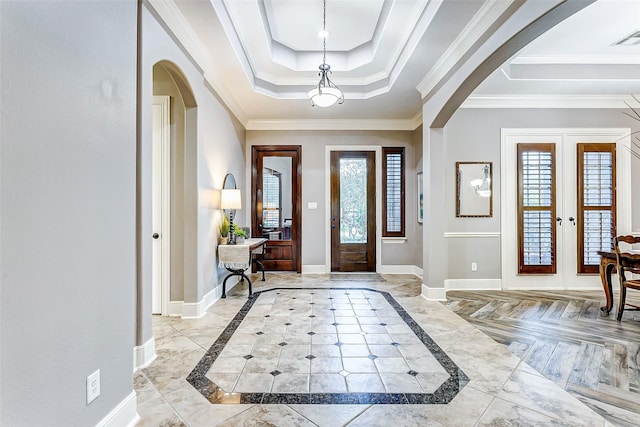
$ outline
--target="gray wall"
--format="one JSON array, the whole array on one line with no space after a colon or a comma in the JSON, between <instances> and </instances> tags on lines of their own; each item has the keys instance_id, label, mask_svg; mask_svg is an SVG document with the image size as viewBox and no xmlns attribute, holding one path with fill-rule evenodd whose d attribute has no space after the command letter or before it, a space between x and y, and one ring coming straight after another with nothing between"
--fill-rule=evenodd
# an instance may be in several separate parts
<instances>
[{"instance_id":1,"label":"gray wall","mask_svg":"<svg viewBox=\"0 0 640 427\"><path fill-rule=\"evenodd\" d=\"M0 138L2 145L0 164L0 268L2 272L0 287L0 383L2 387L0 424L4 426L93 426L132 393L132 350L134 341L135 255L136 66L136 1L0 2L0 7L1 49L0 53L2 106L0 113ZM86 405L85 378L97 369L101 369L101 394L91 405Z\"/></svg>"},{"instance_id":2,"label":"gray wall","mask_svg":"<svg viewBox=\"0 0 640 427\"><path fill-rule=\"evenodd\" d=\"M219 204L219 193L226 173L233 173L237 181L237 186L244 194L248 191L245 185L244 129L222 104L193 61L168 33L155 17L151 6L145 3L141 7L142 36L140 97L141 101L140 126L140 232L141 237L139 298L138 305L138 345L142 344L151 338L151 239L146 236L152 236L151 225L151 146L152 126L153 66L162 60L170 63L185 78L185 89L193 93L195 108L188 108L185 118L184 186L185 190L184 228L185 232L183 301L193 305L201 303L211 292L220 295L216 252L218 228L222 215ZM247 211L243 208L237 212L238 218L243 218ZM178 295L172 284L172 298Z\"/></svg>"},{"instance_id":3,"label":"gray wall","mask_svg":"<svg viewBox=\"0 0 640 427\"><path fill-rule=\"evenodd\" d=\"M393 244L383 243L381 258L383 265L416 265L416 252L420 249L421 232L417 231L416 214L416 152L414 132L407 131L247 131L246 153L251 153L251 145L302 145L302 266L311 265L316 266L325 264L325 236L328 230L325 212L326 208L326 176L325 149L327 145L353 145L404 146L407 161L406 168L406 225L408 241L404 244ZM308 202L318 202L318 207L314 210L308 209Z\"/></svg>"},{"instance_id":4,"label":"gray wall","mask_svg":"<svg viewBox=\"0 0 640 427\"><path fill-rule=\"evenodd\" d=\"M446 216L446 232L500 232L500 198L504 197L500 190L501 158L501 128L631 127L632 131L640 131L640 122L632 120L617 109L460 109L452 117L445 127L445 194L447 195L443 209ZM455 218L455 161L493 161L494 208L492 218ZM500 243L498 238L448 238L449 266L448 279L472 279L501 278L500 256L494 256L500 253ZM640 231L640 164L640 159L632 158L633 230ZM470 266L472 261L478 262L478 272L471 272Z\"/></svg>"}]
</instances>

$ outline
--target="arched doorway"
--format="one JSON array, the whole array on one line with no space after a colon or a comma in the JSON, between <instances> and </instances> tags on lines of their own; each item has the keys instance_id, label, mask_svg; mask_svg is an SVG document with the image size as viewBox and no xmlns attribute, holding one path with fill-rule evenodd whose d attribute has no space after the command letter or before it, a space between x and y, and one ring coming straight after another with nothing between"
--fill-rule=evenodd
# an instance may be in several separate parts
<instances>
[{"instance_id":1,"label":"arched doorway","mask_svg":"<svg viewBox=\"0 0 640 427\"><path fill-rule=\"evenodd\" d=\"M197 209L196 166L197 145L196 140L197 128L196 115L197 107L194 96L189 84L181 70L174 64L168 61L160 61L153 66L153 91L154 103L152 165L152 194L153 240L152 259L152 310L154 314L171 315L182 315L182 306L195 291L188 284L195 288L196 278L196 256L197 244L196 239Z\"/></svg>"}]
</instances>

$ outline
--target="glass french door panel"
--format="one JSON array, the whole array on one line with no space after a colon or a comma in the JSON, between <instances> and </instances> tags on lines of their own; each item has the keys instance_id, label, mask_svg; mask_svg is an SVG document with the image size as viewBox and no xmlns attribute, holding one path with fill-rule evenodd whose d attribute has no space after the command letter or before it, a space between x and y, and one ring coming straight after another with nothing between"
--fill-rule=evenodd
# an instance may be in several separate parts
<instances>
[{"instance_id":1,"label":"glass french door panel","mask_svg":"<svg viewBox=\"0 0 640 427\"><path fill-rule=\"evenodd\" d=\"M525 211L523 220L524 252L524 265L553 265L552 248L553 238L552 229L554 222L551 211Z\"/></svg>"},{"instance_id":2,"label":"glass french door panel","mask_svg":"<svg viewBox=\"0 0 640 427\"><path fill-rule=\"evenodd\" d=\"M555 268L555 251L554 234L555 220L553 211L554 199L554 188L553 153L538 147L525 147L519 152L520 160L520 167L521 193L519 197L522 211L521 224L521 249L520 272L540 272ZM543 271L535 267L539 266L544 267Z\"/></svg>"},{"instance_id":3,"label":"glass french door panel","mask_svg":"<svg viewBox=\"0 0 640 427\"><path fill-rule=\"evenodd\" d=\"M339 168L340 172L340 243L367 243L367 158L341 158Z\"/></svg>"},{"instance_id":4,"label":"glass french door panel","mask_svg":"<svg viewBox=\"0 0 640 427\"><path fill-rule=\"evenodd\" d=\"M615 192L614 185L614 153L615 145L603 144L596 147L590 144L582 144L578 143L579 150L578 155L582 151L581 177L582 181L581 185L582 189L581 200L582 220L582 248L581 253L582 257L579 272L592 272L594 267L599 265L600 261L599 251L608 251L612 249L613 238L615 231L615 218L613 213Z\"/></svg>"},{"instance_id":5,"label":"glass french door panel","mask_svg":"<svg viewBox=\"0 0 640 427\"><path fill-rule=\"evenodd\" d=\"M584 258L583 260L585 265L599 265L600 261L600 257L597 252L600 251L610 251L612 246L613 220L613 216L611 210L586 210L583 215L584 233Z\"/></svg>"}]
</instances>

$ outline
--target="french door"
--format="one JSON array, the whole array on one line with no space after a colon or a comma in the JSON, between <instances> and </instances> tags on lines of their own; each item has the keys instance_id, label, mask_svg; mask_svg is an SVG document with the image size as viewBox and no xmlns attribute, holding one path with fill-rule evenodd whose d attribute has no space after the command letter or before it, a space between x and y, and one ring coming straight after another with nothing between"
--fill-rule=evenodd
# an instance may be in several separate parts
<instances>
[{"instance_id":1,"label":"french door","mask_svg":"<svg viewBox=\"0 0 640 427\"><path fill-rule=\"evenodd\" d=\"M376 234L375 211L376 207L375 152L371 151L332 151L330 155L331 173L331 271L338 272L375 272L376 266Z\"/></svg>"},{"instance_id":2,"label":"french door","mask_svg":"<svg viewBox=\"0 0 640 427\"><path fill-rule=\"evenodd\" d=\"M565 129L531 130L503 129L503 169L502 183L503 193L502 221L503 271L503 288L582 288L601 287L598 272L599 259L598 250L610 250L612 237L617 233L616 222L618 210L617 180L622 174L616 167L617 152L621 151L621 133L605 130Z\"/></svg>"}]
</instances>

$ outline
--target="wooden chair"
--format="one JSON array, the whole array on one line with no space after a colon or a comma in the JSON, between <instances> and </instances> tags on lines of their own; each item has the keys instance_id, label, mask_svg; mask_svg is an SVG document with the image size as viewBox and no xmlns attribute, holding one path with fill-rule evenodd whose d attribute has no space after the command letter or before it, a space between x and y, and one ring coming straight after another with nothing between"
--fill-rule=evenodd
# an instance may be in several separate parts
<instances>
[{"instance_id":1,"label":"wooden chair","mask_svg":"<svg viewBox=\"0 0 640 427\"><path fill-rule=\"evenodd\" d=\"M628 288L640 290L640 279L627 278L627 275L636 274L640 274L640 252L630 252L632 244L640 244L640 236L626 235L614 237L614 249L616 256L616 264L620 285L620 298L618 310L617 320L620 321L622 317L625 305L633 306L632 310L640 310L640 306L630 304L626 304L626 292ZM619 243L624 243L629 245L627 249L620 247Z\"/></svg>"}]
</instances>

